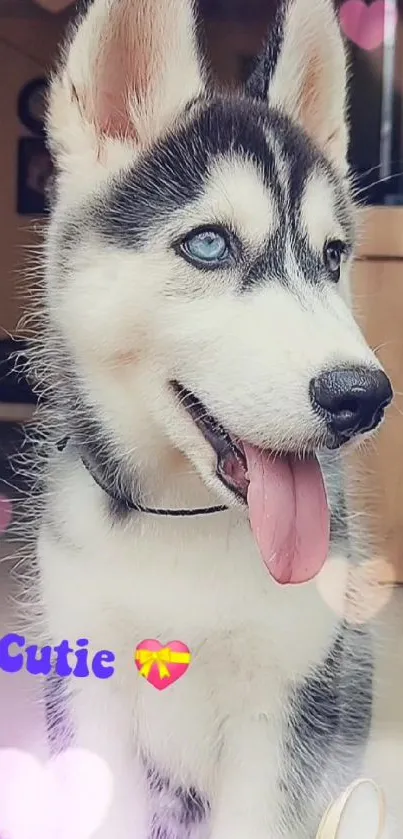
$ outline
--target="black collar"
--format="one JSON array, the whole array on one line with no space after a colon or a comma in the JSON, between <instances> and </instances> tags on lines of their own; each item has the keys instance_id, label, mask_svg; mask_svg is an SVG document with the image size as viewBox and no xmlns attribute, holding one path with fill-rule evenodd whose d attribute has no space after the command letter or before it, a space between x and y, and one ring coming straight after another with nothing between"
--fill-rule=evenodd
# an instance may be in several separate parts
<instances>
[{"instance_id":1,"label":"black collar","mask_svg":"<svg viewBox=\"0 0 403 839\"><path fill-rule=\"evenodd\" d=\"M154 515L170 517L193 517L219 513L227 510L227 506L216 506L207 508L187 509L165 509L151 508L143 506L134 502L127 493L123 491L120 493L114 488L108 485L100 470L93 467L91 460L87 455L80 451L80 457L83 464L95 482L109 497L114 502L121 507L138 512ZM70 437L66 437L57 443L57 447L60 452L63 452L70 441Z\"/></svg>"}]
</instances>

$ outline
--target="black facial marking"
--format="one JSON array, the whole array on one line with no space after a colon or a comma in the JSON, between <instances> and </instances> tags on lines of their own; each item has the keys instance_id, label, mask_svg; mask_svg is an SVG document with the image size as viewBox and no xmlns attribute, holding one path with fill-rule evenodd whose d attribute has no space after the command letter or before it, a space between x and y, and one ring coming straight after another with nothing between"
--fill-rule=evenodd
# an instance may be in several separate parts
<instances>
[{"instance_id":1,"label":"black facial marking","mask_svg":"<svg viewBox=\"0 0 403 839\"><path fill-rule=\"evenodd\" d=\"M252 160L259 166L266 184L278 190L274 159L265 136L266 109L242 99L219 99L199 105L177 130L159 143L132 168L123 174L93 206L93 218L97 231L110 243L131 250L141 247L147 233L168 219L177 209L182 209L199 198L204 192L209 172L217 157L235 155Z\"/></svg>"},{"instance_id":2,"label":"black facial marking","mask_svg":"<svg viewBox=\"0 0 403 839\"><path fill-rule=\"evenodd\" d=\"M370 729L372 702L372 650L370 637L364 629L345 626L337 638L324 663L295 691L290 710L287 738L285 744L290 774L282 779L282 787L287 790L287 805L292 813L295 825L311 820L316 830L322 813L312 813L309 790L318 789L326 780L331 787L336 777L340 789L356 777Z\"/></svg>"},{"instance_id":3,"label":"black facial marking","mask_svg":"<svg viewBox=\"0 0 403 839\"><path fill-rule=\"evenodd\" d=\"M286 242L284 230L284 226L280 225L278 231L269 239L265 250L249 262L248 268L242 272L242 290L252 290L258 285L265 283L270 279L287 287L290 279L287 275L285 264L285 249ZM292 237L293 253L294 258L304 278L307 283L316 283L320 277L324 276L323 266L319 255L309 245L306 238L296 231Z\"/></svg>"},{"instance_id":4,"label":"black facial marking","mask_svg":"<svg viewBox=\"0 0 403 839\"><path fill-rule=\"evenodd\" d=\"M294 235L293 242L293 255L306 282L313 283L324 277L324 272L321 254L315 251L309 244L307 237L300 234Z\"/></svg>"},{"instance_id":5,"label":"black facial marking","mask_svg":"<svg viewBox=\"0 0 403 839\"><path fill-rule=\"evenodd\" d=\"M242 285L243 290L249 290L267 281L267 277L272 277L281 282L284 277L284 230L281 225L279 230L271 236L264 251L249 260L249 265L242 273L243 280Z\"/></svg>"},{"instance_id":6,"label":"black facial marking","mask_svg":"<svg viewBox=\"0 0 403 839\"><path fill-rule=\"evenodd\" d=\"M266 104L234 96L194 101L189 112L172 132L136 161L134 165L98 191L97 195L71 219L67 218L57 229L54 251L59 273L62 278L83 234L91 230L109 245L129 251L137 251L152 246L153 233L160 232L176 211L184 209L203 195L210 172L219 159L239 158L255 164L264 185L269 189L279 223L278 233L268 240L263 252L252 254L250 260L241 260L237 268L243 289L251 288L275 275L276 279L286 278L284 262L284 236L288 236L292 244L294 256L305 278L313 283L323 278L323 253L317 253L309 246L301 224L301 201L308 178L313 171L319 170L328 178L335 197L335 210L348 244L352 237L352 225L347 198L331 167L304 133L281 113L268 109ZM206 219L205 224L220 223L219 219Z\"/></svg>"},{"instance_id":7,"label":"black facial marking","mask_svg":"<svg viewBox=\"0 0 403 839\"><path fill-rule=\"evenodd\" d=\"M251 259L241 260L237 268L241 277L241 289L250 288L274 275L276 279L285 278L284 257L284 237L286 232L292 242L294 255L304 276L312 283L323 278L323 254L314 252L309 245L301 227L300 206L306 183L312 171L319 168L333 181L332 170L308 138L282 114L268 109L265 104L236 97L225 97L196 103L181 125L146 154L131 168L121 175L98 196L87 210L87 218L98 233L108 244L131 251L146 248L152 239L153 232L160 230L178 209L182 210L202 196L211 170L217 159L238 156L255 164L274 202L279 225L278 233L269 239L263 253L251 254ZM345 227L348 206L340 189L336 200ZM280 172L273 145L273 137L282 157ZM70 246L74 238L71 226L63 233ZM206 224L215 223L216 219L206 219Z\"/></svg>"}]
</instances>

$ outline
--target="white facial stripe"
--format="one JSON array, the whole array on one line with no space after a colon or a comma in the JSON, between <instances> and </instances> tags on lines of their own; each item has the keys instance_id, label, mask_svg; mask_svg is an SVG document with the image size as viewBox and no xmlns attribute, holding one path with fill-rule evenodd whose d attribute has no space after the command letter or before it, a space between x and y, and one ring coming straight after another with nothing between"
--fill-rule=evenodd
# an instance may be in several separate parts
<instances>
[{"instance_id":1,"label":"white facial stripe","mask_svg":"<svg viewBox=\"0 0 403 839\"><path fill-rule=\"evenodd\" d=\"M192 208L192 220L199 216L203 223L209 220L230 224L238 232L239 236L253 247L263 247L278 225L278 215L274 197L269 188L265 185L257 167L250 161L234 157L217 161L211 171L203 198Z\"/></svg>"},{"instance_id":2,"label":"white facial stripe","mask_svg":"<svg viewBox=\"0 0 403 839\"><path fill-rule=\"evenodd\" d=\"M335 200L331 186L323 175L316 172L311 175L306 184L301 204L301 221L307 233L310 244L317 251L321 252L326 241L330 239L343 239L343 231L337 220L334 207Z\"/></svg>"},{"instance_id":3,"label":"white facial stripe","mask_svg":"<svg viewBox=\"0 0 403 839\"><path fill-rule=\"evenodd\" d=\"M287 158L282 144L275 130L271 129L266 129L265 132L266 139L275 162L277 176L281 184L282 189L287 201L289 200L290 183L291 169L290 162Z\"/></svg>"}]
</instances>

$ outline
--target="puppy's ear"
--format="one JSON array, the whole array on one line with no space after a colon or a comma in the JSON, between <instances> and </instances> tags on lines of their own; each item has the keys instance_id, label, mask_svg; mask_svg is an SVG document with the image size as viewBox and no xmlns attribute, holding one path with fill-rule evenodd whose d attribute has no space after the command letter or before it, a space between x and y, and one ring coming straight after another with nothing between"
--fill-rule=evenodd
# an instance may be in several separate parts
<instances>
[{"instance_id":1,"label":"puppy's ear","mask_svg":"<svg viewBox=\"0 0 403 839\"><path fill-rule=\"evenodd\" d=\"M247 92L255 98L267 98L270 106L281 110L303 127L306 132L333 164L344 174L347 168L348 133L346 115L346 99L347 71L344 47L332 0L281 0L276 19L266 47L247 85Z\"/></svg>"},{"instance_id":2,"label":"puppy's ear","mask_svg":"<svg viewBox=\"0 0 403 839\"><path fill-rule=\"evenodd\" d=\"M164 132L191 100L199 95L203 86L195 33L195 20L192 0L95 0L77 24L64 50L60 67L51 85L48 115L48 137L60 171L66 175L70 174L78 182L87 183L89 177L102 176L102 172L117 168L133 155L133 146L142 150Z\"/></svg>"}]
</instances>

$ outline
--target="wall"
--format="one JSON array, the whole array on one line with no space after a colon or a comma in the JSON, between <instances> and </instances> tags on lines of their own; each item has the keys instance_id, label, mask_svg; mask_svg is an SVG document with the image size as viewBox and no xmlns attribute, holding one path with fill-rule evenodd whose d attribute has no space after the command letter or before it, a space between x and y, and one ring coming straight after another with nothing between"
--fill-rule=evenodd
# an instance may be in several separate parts
<instances>
[{"instance_id":1,"label":"wall","mask_svg":"<svg viewBox=\"0 0 403 839\"><path fill-rule=\"evenodd\" d=\"M65 24L65 18L39 12L24 16L20 10L17 15L0 18L0 181L1 189L0 212L0 339L15 331L24 307L24 296L27 292L27 283L24 274L28 261L32 263L33 247L39 242L38 219L16 215L17 192L17 147L19 138L29 133L19 122L17 111L18 95L26 83L35 78L44 76L52 61L58 41Z\"/></svg>"}]
</instances>

